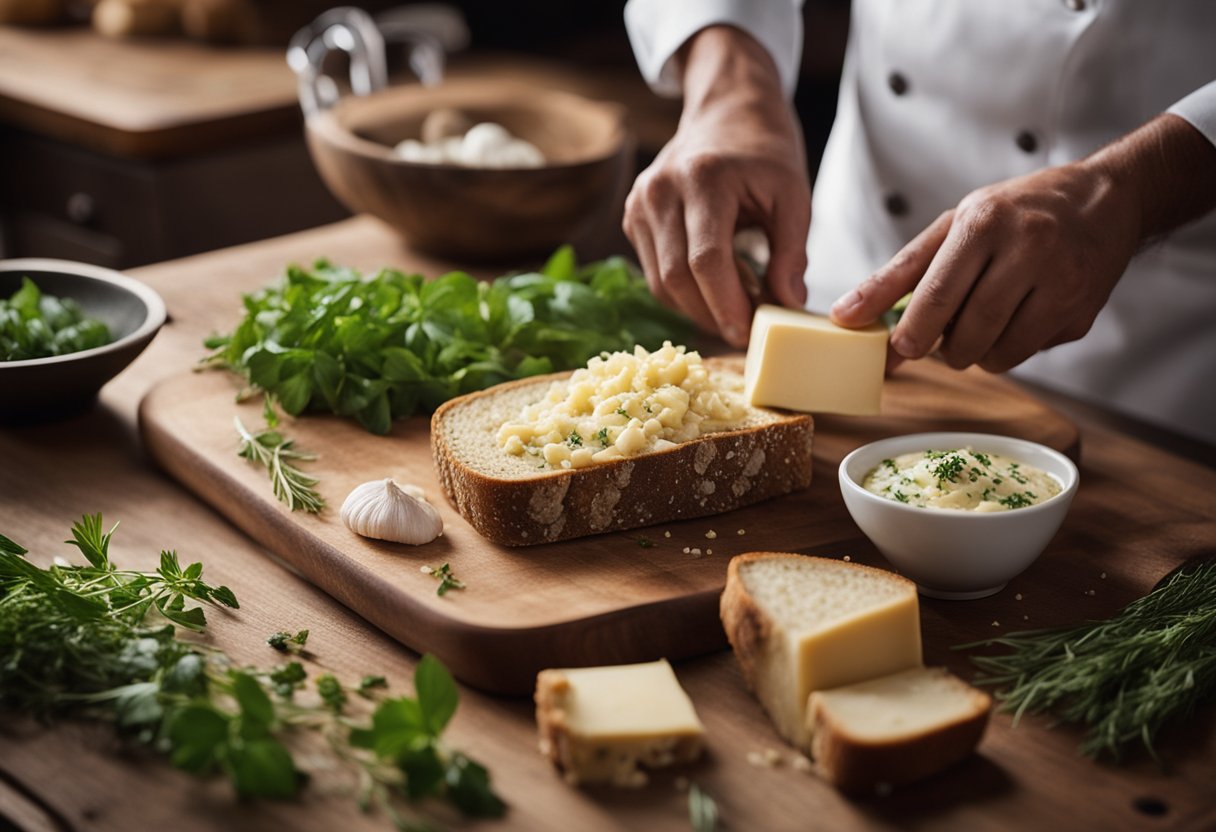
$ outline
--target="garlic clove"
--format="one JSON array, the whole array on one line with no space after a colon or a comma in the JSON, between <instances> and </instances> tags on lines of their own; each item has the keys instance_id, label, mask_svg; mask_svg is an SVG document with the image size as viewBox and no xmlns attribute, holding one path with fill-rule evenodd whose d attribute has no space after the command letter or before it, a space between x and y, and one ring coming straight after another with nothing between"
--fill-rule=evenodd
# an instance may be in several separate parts
<instances>
[{"instance_id":1,"label":"garlic clove","mask_svg":"<svg viewBox=\"0 0 1216 832\"><path fill-rule=\"evenodd\" d=\"M443 523L438 511L425 500L425 491L409 484L400 487L390 478L363 483L352 490L341 507L340 516L344 524L355 533L365 537L413 545L429 543L442 534Z\"/></svg>"}]
</instances>

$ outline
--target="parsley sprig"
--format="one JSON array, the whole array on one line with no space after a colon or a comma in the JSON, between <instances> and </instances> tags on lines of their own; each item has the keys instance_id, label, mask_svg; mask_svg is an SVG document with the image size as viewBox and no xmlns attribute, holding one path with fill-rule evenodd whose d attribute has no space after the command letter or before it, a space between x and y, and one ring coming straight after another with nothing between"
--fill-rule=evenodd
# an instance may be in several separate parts
<instances>
[{"instance_id":1,"label":"parsley sprig","mask_svg":"<svg viewBox=\"0 0 1216 832\"><path fill-rule=\"evenodd\" d=\"M388 434L392 420L432 409L452 397L513 379L582 366L593 356L641 345L655 350L666 340L683 341L694 332L687 320L659 304L647 290L644 279L621 257L579 267L572 249L563 246L539 272L505 276L483 283L462 272L452 272L427 283L421 275L385 269L370 278L320 259L311 268L289 265L282 283L244 297L245 315L232 332L211 337L204 343L214 352L203 362L239 373L255 391L267 394L289 415L318 410L354 418L372 433Z\"/></svg>"},{"instance_id":2,"label":"parsley sprig","mask_svg":"<svg viewBox=\"0 0 1216 832\"><path fill-rule=\"evenodd\" d=\"M109 558L109 545L114 529L104 532L101 515L88 515L73 526L71 544L79 548L89 565L40 568L26 560L27 549L0 534L0 699L0 709L46 717L62 713L103 719L168 755L173 765L198 776L224 775L242 797L284 799L295 797L308 779L291 753L289 738L300 731L325 737L337 759L356 771L362 784L358 801L366 809L378 808L401 829L429 829L412 804L427 797L447 802L469 816L496 817L506 811L482 766L441 739L459 701L455 681L436 658L425 655L415 671L413 696L384 697L387 681L381 676L365 676L354 692L376 704L369 718L352 714L348 689L333 674L320 674L310 688L305 666L297 660L266 670L235 667L231 658L199 641L178 639L177 626L200 631L206 624L202 606L187 607L187 600L238 608L236 597L228 588L205 583L201 563L182 568L174 552L163 551L158 570L145 572L118 569ZM271 647L303 648L307 631L271 635Z\"/></svg>"}]
</instances>

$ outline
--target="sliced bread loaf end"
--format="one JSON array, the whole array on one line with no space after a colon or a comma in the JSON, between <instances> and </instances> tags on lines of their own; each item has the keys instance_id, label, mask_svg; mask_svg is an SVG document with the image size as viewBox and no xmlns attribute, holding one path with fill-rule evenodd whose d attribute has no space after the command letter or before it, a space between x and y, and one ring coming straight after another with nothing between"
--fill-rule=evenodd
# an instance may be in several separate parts
<instances>
[{"instance_id":1,"label":"sliced bread loaf end","mask_svg":"<svg viewBox=\"0 0 1216 832\"><path fill-rule=\"evenodd\" d=\"M896 785L927 777L967 757L981 740L991 709L991 698L941 668L916 668L865 682L811 694L808 706L808 728L811 734L811 752L817 772L840 789L851 792L871 791L882 784Z\"/></svg>"},{"instance_id":2,"label":"sliced bread loaf end","mask_svg":"<svg viewBox=\"0 0 1216 832\"><path fill-rule=\"evenodd\" d=\"M751 407L737 428L708 434L665 450L573 469L541 468L532 456L512 456L500 450L496 437L500 425L518 416L523 407L542 398L552 383L568 377L567 373L514 381L449 401L432 416L432 446L441 484L454 506L482 536L505 546L525 546L650 525L660 522L716 514L807 487L811 480L812 418ZM711 374L721 374L724 383L737 388L743 381L737 372L716 366Z\"/></svg>"}]
</instances>

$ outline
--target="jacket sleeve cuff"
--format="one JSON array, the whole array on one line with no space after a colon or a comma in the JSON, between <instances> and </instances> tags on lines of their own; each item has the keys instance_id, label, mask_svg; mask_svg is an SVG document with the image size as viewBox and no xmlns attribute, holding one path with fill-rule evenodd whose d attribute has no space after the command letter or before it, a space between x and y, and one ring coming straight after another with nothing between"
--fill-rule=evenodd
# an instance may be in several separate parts
<instances>
[{"instance_id":1,"label":"jacket sleeve cuff","mask_svg":"<svg viewBox=\"0 0 1216 832\"><path fill-rule=\"evenodd\" d=\"M642 0L629 0L625 8L625 22L638 64L645 79L656 93L671 97L681 95L681 83L673 57L688 39L702 29L712 25L731 25L749 34L767 50L776 65L786 97L792 96L800 64L803 34L799 0Z\"/></svg>"},{"instance_id":2,"label":"jacket sleeve cuff","mask_svg":"<svg viewBox=\"0 0 1216 832\"><path fill-rule=\"evenodd\" d=\"M1213 81L1193 92L1169 108L1168 112L1186 120L1207 138L1212 144L1216 146L1216 81Z\"/></svg>"}]
</instances>

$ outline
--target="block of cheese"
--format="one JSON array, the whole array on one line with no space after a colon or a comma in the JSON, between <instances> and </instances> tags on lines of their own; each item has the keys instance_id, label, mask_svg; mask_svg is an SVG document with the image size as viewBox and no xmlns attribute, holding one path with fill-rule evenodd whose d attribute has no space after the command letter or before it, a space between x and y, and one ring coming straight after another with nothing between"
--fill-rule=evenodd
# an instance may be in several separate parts
<instances>
[{"instance_id":1,"label":"block of cheese","mask_svg":"<svg viewBox=\"0 0 1216 832\"><path fill-rule=\"evenodd\" d=\"M981 740L992 706L991 698L941 668L916 668L864 682L812 693L808 705L808 728L811 734L810 749L817 773L844 791L871 791L883 784L896 785L929 776L967 757Z\"/></svg>"},{"instance_id":2,"label":"block of cheese","mask_svg":"<svg viewBox=\"0 0 1216 832\"><path fill-rule=\"evenodd\" d=\"M647 663L604 667L543 670L538 676L535 696L541 751L557 765L571 784L600 783L632 787L644 786L649 778L643 768L653 768L694 761L702 751L704 729L691 703L666 660Z\"/></svg>"},{"instance_id":3,"label":"block of cheese","mask_svg":"<svg viewBox=\"0 0 1216 832\"><path fill-rule=\"evenodd\" d=\"M838 327L825 317L771 305L760 305L755 314L746 358L745 391L750 404L808 412L854 415L870 415L879 413L887 350L888 330L880 323L856 330Z\"/></svg>"},{"instance_id":4,"label":"block of cheese","mask_svg":"<svg viewBox=\"0 0 1216 832\"><path fill-rule=\"evenodd\" d=\"M761 552L736 556L729 564L727 582L721 601L721 615L725 630L747 681L785 739L803 749L809 749L806 709L811 691L843 686L922 665L917 589L913 582L887 571L833 559L790 554Z\"/></svg>"}]
</instances>

